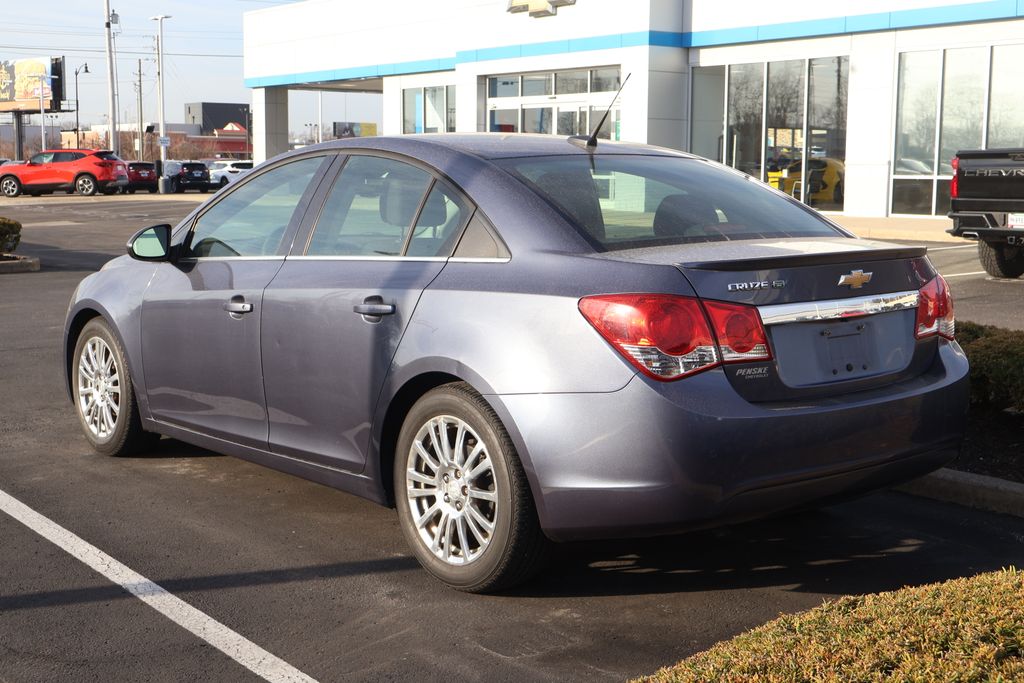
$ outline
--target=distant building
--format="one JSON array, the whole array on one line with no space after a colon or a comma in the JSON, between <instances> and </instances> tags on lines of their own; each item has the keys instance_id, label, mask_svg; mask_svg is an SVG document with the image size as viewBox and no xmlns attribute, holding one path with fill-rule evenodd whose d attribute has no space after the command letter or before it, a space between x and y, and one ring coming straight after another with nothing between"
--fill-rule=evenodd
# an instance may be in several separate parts
<instances>
[{"instance_id":1,"label":"distant building","mask_svg":"<svg viewBox=\"0 0 1024 683\"><path fill-rule=\"evenodd\" d=\"M202 135L214 135L216 130L227 128L230 123L238 124L244 128L248 127L249 117L249 105L241 103L229 103L200 102L185 104L185 123L199 125Z\"/></svg>"}]
</instances>

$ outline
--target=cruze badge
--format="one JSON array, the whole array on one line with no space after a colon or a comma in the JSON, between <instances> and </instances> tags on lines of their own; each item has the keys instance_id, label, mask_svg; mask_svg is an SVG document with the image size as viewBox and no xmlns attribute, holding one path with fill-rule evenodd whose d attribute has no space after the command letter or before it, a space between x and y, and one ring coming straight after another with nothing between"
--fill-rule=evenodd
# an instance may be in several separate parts
<instances>
[{"instance_id":1,"label":"cruze badge","mask_svg":"<svg viewBox=\"0 0 1024 683\"><path fill-rule=\"evenodd\" d=\"M855 270L850 273L840 276L838 283L839 286L848 286L854 289L858 289L863 287L863 285L871 281L873 273L860 270Z\"/></svg>"},{"instance_id":2,"label":"cruze badge","mask_svg":"<svg viewBox=\"0 0 1024 683\"><path fill-rule=\"evenodd\" d=\"M740 291L750 291L770 289L780 289L786 286L785 280L775 280L771 281L760 281L748 282L728 283L727 290L731 292Z\"/></svg>"}]
</instances>

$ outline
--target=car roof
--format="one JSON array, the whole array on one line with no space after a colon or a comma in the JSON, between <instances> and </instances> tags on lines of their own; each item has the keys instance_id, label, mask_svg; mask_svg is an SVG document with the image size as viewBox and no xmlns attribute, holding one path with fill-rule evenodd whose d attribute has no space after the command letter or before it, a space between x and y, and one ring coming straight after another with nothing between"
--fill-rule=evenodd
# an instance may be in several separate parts
<instances>
[{"instance_id":1,"label":"car roof","mask_svg":"<svg viewBox=\"0 0 1024 683\"><path fill-rule=\"evenodd\" d=\"M680 151L643 144L599 140L595 148L586 149L573 143L566 137L537 134L501 133L449 133L355 138L348 138L303 148L303 152L315 148L373 148L413 154L424 146L448 149L490 160L505 158L566 155L646 155L688 157L695 156Z\"/></svg>"}]
</instances>

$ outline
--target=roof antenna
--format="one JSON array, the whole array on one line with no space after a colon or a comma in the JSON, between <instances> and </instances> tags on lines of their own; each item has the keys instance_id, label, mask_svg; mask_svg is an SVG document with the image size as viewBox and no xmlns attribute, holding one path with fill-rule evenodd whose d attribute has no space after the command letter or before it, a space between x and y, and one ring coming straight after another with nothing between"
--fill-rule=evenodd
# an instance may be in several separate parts
<instances>
[{"instance_id":1,"label":"roof antenna","mask_svg":"<svg viewBox=\"0 0 1024 683\"><path fill-rule=\"evenodd\" d=\"M589 136L577 135L567 138L570 143L587 150L592 151L597 145L598 137L598 133L605 123L618 98L632 73L626 75L615 96L600 121Z\"/></svg>"}]
</instances>

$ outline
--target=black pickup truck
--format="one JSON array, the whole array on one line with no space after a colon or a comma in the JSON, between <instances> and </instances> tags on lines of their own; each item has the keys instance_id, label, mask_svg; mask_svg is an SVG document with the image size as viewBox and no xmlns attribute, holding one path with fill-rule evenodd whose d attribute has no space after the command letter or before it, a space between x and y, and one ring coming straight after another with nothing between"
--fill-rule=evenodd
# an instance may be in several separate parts
<instances>
[{"instance_id":1,"label":"black pickup truck","mask_svg":"<svg viewBox=\"0 0 1024 683\"><path fill-rule=\"evenodd\" d=\"M1010 149L970 150L959 151L953 160L954 176L951 182L951 209L948 215L953 221L952 235L978 240L979 259L985 271L995 277L1016 278L1024 274L1024 148Z\"/></svg>"}]
</instances>

